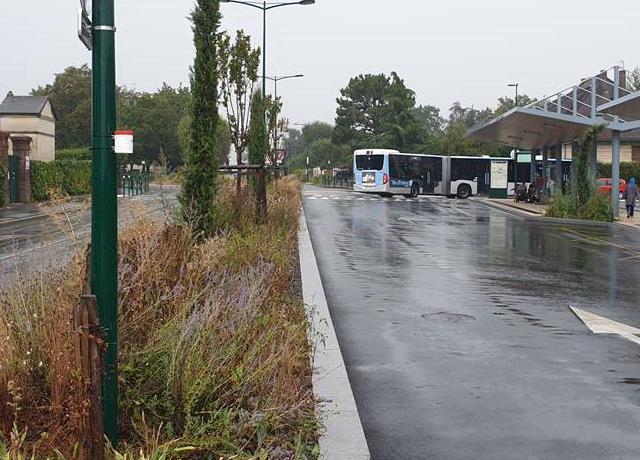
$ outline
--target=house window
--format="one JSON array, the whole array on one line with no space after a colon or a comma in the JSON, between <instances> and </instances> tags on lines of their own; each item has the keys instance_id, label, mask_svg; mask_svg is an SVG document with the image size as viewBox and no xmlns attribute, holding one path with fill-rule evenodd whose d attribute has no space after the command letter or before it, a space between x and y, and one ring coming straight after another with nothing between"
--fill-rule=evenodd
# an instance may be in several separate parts
<instances>
[{"instance_id":1,"label":"house window","mask_svg":"<svg viewBox=\"0 0 640 460\"><path fill-rule=\"evenodd\" d=\"M633 146L632 147L632 162L640 162L640 145L635 145Z\"/></svg>"}]
</instances>

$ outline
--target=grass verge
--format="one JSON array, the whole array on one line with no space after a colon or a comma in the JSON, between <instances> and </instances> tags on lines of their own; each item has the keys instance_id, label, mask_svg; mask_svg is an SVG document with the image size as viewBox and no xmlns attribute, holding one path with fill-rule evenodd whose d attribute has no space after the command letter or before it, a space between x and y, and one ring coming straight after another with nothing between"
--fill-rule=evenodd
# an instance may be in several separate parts
<instances>
[{"instance_id":1,"label":"grass verge","mask_svg":"<svg viewBox=\"0 0 640 460\"><path fill-rule=\"evenodd\" d=\"M295 282L297 266L297 230L301 196L298 181L282 179L271 185L269 215L260 223L255 222L252 196L235 194L233 187L223 186L219 197L219 231L215 237L197 245L189 227L142 218L121 234L119 272L120 322L120 400L121 454L111 453L111 458L161 458L308 459L317 457L317 423L315 418L305 310ZM87 408L74 364L73 335L70 324L71 312L78 299L84 270L82 254L77 256L66 266L53 273L33 274L3 288L0 294L0 338L0 380L0 459L3 459L2 443L9 452L36 452L36 458L73 458L81 439L80 419Z\"/></svg>"}]
</instances>

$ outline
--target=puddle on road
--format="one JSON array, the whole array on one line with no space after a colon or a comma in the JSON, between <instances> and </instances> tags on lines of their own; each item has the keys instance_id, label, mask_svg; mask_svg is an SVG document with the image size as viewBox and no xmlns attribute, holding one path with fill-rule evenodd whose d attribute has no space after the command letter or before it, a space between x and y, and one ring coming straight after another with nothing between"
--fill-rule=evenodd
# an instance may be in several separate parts
<instances>
[{"instance_id":1,"label":"puddle on road","mask_svg":"<svg viewBox=\"0 0 640 460\"><path fill-rule=\"evenodd\" d=\"M457 323L462 322L471 322L476 321L476 317L469 315L456 313L442 312L435 313L423 314L420 316L424 319L433 319L437 320Z\"/></svg>"}]
</instances>

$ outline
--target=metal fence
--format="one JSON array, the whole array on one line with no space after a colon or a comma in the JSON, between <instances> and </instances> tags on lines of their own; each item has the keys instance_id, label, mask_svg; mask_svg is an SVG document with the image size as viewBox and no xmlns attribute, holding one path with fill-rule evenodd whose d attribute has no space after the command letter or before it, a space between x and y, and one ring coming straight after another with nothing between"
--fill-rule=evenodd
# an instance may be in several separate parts
<instances>
[{"instance_id":1,"label":"metal fence","mask_svg":"<svg viewBox=\"0 0 640 460\"><path fill-rule=\"evenodd\" d=\"M353 188L353 177L351 174L347 175L330 175L326 174L315 178L311 178L310 182L321 186L339 188Z\"/></svg>"},{"instance_id":2,"label":"metal fence","mask_svg":"<svg viewBox=\"0 0 640 460\"><path fill-rule=\"evenodd\" d=\"M121 195L128 196L138 195L150 192L149 191L151 179L151 174L147 172L133 171L129 171L121 174L118 186L119 191Z\"/></svg>"}]
</instances>

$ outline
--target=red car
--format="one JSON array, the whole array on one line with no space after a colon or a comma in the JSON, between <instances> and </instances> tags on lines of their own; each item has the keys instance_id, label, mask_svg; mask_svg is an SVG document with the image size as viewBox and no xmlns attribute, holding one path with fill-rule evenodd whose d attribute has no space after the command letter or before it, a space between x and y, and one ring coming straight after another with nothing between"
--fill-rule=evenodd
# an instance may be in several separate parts
<instances>
[{"instance_id":1,"label":"red car","mask_svg":"<svg viewBox=\"0 0 640 460\"><path fill-rule=\"evenodd\" d=\"M597 178L597 193L600 194L607 194L607 195L611 193L612 185L612 178ZM626 189L626 182L624 179L620 179L619 184L619 193L622 197Z\"/></svg>"}]
</instances>

